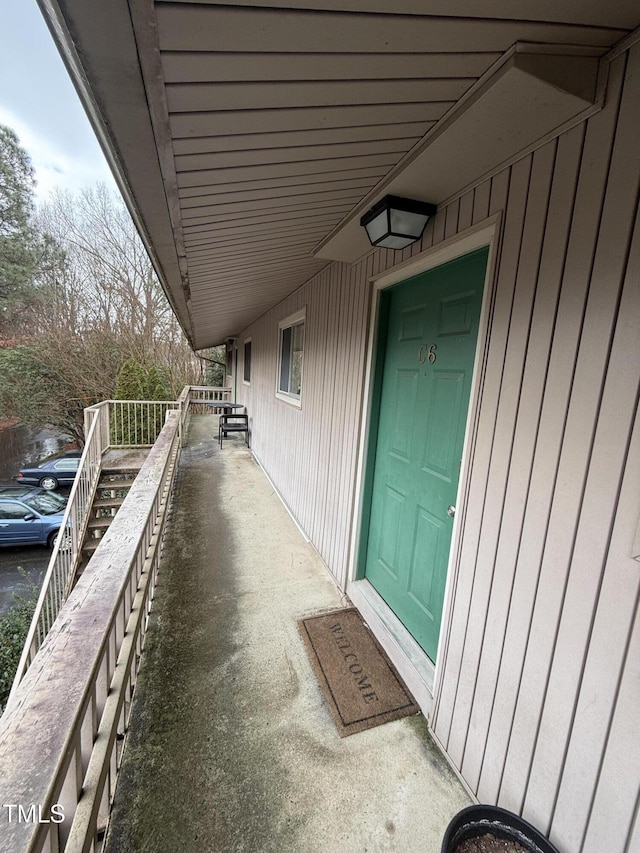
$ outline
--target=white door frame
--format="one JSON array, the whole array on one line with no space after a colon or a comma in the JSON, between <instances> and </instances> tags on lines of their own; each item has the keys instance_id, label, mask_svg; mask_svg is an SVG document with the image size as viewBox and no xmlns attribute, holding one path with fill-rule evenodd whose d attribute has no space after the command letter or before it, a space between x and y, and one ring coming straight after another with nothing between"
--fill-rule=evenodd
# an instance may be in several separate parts
<instances>
[{"instance_id":1,"label":"white door frame","mask_svg":"<svg viewBox=\"0 0 640 853\"><path fill-rule=\"evenodd\" d=\"M449 634L469 486L472 452L476 438L480 397L485 372L489 332L493 310L496 272L496 262L501 234L501 214L496 214L453 237L370 279L373 289L367 352L361 427L357 465L354 508L346 592L361 613L412 692L424 714L428 717L441 680L439 665ZM357 579L359 546L363 534L364 486L372 413L372 394L375 375L375 355L378 341L380 293L386 288L463 256L484 246L489 249L468 413L449 558L441 624L435 666L367 579Z\"/></svg>"}]
</instances>

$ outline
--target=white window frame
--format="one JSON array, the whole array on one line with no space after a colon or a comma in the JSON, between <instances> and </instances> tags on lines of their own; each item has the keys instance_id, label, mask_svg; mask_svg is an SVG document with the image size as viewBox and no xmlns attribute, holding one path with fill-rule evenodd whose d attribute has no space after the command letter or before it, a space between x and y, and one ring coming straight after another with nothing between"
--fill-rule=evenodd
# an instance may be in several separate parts
<instances>
[{"instance_id":1,"label":"white window frame","mask_svg":"<svg viewBox=\"0 0 640 853\"><path fill-rule=\"evenodd\" d=\"M252 349L252 339L253 338L249 337L243 340L243 363L242 380L244 385L251 386L251 372L253 356ZM246 373L246 348L247 344L251 344L251 354L249 375L249 379L245 379Z\"/></svg>"},{"instance_id":2,"label":"white window frame","mask_svg":"<svg viewBox=\"0 0 640 853\"><path fill-rule=\"evenodd\" d=\"M300 381L301 391L299 395L284 391L280 389L280 383L282 359L282 350L283 332L285 329L300 325L306 326L306 305L305 307L281 320L278 324L278 352L276 378L276 397L281 400L291 405L301 408L302 404L302 392L304 369L304 352L306 348L306 340L304 341L302 350L303 356Z\"/></svg>"}]
</instances>

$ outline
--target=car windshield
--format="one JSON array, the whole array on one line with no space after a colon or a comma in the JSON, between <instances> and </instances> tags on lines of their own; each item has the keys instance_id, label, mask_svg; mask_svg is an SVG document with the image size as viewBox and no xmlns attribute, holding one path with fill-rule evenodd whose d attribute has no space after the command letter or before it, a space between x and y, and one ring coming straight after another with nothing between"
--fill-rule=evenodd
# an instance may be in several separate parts
<instances>
[{"instance_id":1,"label":"car windshield","mask_svg":"<svg viewBox=\"0 0 640 853\"><path fill-rule=\"evenodd\" d=\"M23 499L23 503L34 509L42 515L49 515L61 512L64 508L66 502L65 498L53 493L44 493L40 494L28 496Z\"/></svg>"}]
</instances>

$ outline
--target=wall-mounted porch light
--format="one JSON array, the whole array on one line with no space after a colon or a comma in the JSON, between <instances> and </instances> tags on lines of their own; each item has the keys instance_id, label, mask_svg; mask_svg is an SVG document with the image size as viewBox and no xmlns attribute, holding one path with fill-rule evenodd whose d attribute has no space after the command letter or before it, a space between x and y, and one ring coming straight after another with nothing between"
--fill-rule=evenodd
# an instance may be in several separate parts
<instances>
[{"instance_id":1,"label":"wall-mounted porch light","mask_svg":"<svg viewBox=\"0 0 640 853\"><path fill-rule=\"evenodd\" d=\"M387 195L375 205L360 219L360 224L365 227L370 241L373 246L394 249L402 249L419 239L422 235L430 216L436 212L436 206L428 203L399 197L391 195Z\"/></svg>"}]
</instances>

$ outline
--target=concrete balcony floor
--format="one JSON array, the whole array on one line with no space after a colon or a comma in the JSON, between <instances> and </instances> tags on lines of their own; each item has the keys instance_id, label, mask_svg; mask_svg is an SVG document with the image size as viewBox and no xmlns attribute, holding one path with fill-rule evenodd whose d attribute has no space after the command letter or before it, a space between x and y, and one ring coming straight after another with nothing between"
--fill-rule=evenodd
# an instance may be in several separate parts
<instances>
[{"instance_id":1,"label":"concrete balcony floor","mask_svg":"<svg viewBox=\"0 0 640 853\"><path fill-rule=\"evenodd\" d=\"M405 718L341 740L334 728L298 633L296 618L347 604L315 550L305 542L239 436L229 438L220 452L215 438L217 418L193 415L181 461L157 588L106 845L107 853L153 853L306 851L437 853L448 820L470 800L431 739L422 716Z\"/></svg>"}]
</instances>

